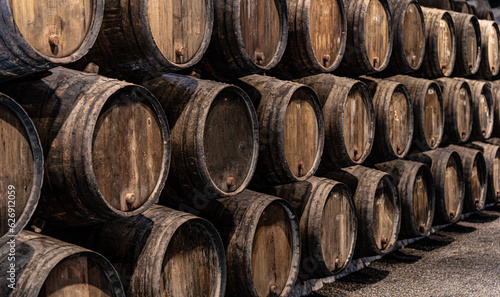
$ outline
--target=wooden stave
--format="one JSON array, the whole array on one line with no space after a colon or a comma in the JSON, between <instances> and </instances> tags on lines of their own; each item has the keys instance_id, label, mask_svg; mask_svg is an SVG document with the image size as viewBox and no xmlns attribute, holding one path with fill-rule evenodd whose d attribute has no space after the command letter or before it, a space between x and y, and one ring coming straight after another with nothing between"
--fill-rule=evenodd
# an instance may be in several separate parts
<instances>
[{"instance_id":1,"label":"wooden stave","mask_svg":"<svg viewBox=\"0 0 500 297\"><path fill-rule=\"evenodd\" d=\"M436 149L441 143L443 137L444 125L444 121L443 98L440 86L435 82L431 80L417 78L401 75L390 77L388 79L403 83L409 92L411 101L412 101L414 114L414 132L413 147L423 151ZM438 94L441 107L441 125L443 128L439 137L433 145L427 142L427 138L425 136L425 129L423 128L425 124L424 120L425 100L425 92L433 86Z\"/></svg>"},{"instance_id":2,"label":"wooden stave","mask_svg":"<svg viewBox=\"0 0 500 297\"><path fill-rule=\"evenodd\" d=\"M488 181L486 202L493 203L498 203L500 199L500 189L496 188L494 179L495 175L495 166L494 162L497 157L500 158L500 147L497 145L482 142L478 141L475 141L471 143L464 144L464 146L473 149L478 150L482 152L485 160L488 173Z\"/></svg>"},{"instance_id":3,"label":"wooden stave","mask_svg":"<svg viewBox=\"0 0 500 297\"><path fill-rule=\"evenodd\" d=\"M481 53L481 31L478 19L473 15L454 12L449 12L452 17L455 25L457 40L457 57L453 73L454 76L467 76L476 74L479 70L481 63L482 56ZM476 64L471 68L466 64L466 52L464 52L465 44L464 33L464 29L468 23L472 23L476 34L476 43L479 48L477 56Z\"/></svg>"},{"instance_id":4,"label":"wooden stave","mask_svg":"<svg viewBox=\"0 0 500 297\"><path fill-rule=\"evenodd\" d=\"M334 169L338 167L346 167L356 165L361 165L368 157L373 147L375 131L375 118L373 106L370 93L367 86L362 81L326 74L302 78L297 81L310 87L316 92L322 106L325 125L325 150L328 154L323 154L321 162L320 168ZM351 89L356 86L366 95L366 101L369 111L371 136L369 137L367 149L363 152L362 157L357 161L351 159L346 149L342 127L344 126L342 119L340 116L343 110L345 101ZM340 94L344 100L338 100Z\"/></svg>"},{"instance_id":5,"label":"wooden stave","mask_svg":"<svg viewBox=\"0 0 500 297\"><path fill-rule=\"evenodd\" d=\"M60 262L72 256L79 255L87 256L100 265L110 282L110 289L114 289L113 296L125 296L122 284L117 272L108 260L96 252L46 236L27 231L21 231L16 237L16 278L16 289L12 291L8 289L6 278L0 280L1 287L0 292L5 296L37 296L51 270ZM0 261L2 267L7 267L9 264L7 257L10 247L9 245L5 245L0 250Z\"/></svg>"},{"instance_id":6,"label":"wooden stave","mask_svg":"<svg viewBox=\"0 0 500 297\"><path fill-rule=\"evenodd\" d=\"M483 209L486 203L487 187L487 173L486 162L484 157L481 151L456 145L452 145L448 147L459 154L463 163L464 173L464 177L467 182L465 184L464 212L470 212L479 211ZM477 164L481 171L481 193L479 197L474 200L471 187L472 180L473 166Z\"/></svg>"},{"instance_id":7,"label":"wooden stave","mask_svg":"<svg viewBox=\"0 0 500 297\"><path fill-rule=\"evenodd\" d=\"M40 80L27 81L4 89L5 93L12 94L34 121L40 137L45 156L44 185L38 208L34 215L52 223L62 222L72 226L93 224L137 215L149 208L159 196L167 177L170 165L170 132L165 115L159 103L149 91L139 86L99 76L59 67L51 70L53 74ZM131 89L139 91L151 106L161 127L163 141L163 165L155 189L142 206L132 211L126 212L114 208L103 198L96 181L93 169L92 153L93 131L101 110L109 98L118 91ZM73 129L83 119L87 121L84 129ZM55 117L53 121L42 120L51 116ZM69 157L70 162L62 161ZM43 96L41 101L38 96Z\"/></svg>"},{"instance_id":8,"label":"wooden stave","mask_svg":"<svg viewBox=\"0 0 500 297\"><path fill-rule=\"evenodd\" d=\"M201 198L212 199L234 196L242 192L249 184L256 169L259 150L258 119L250 99L244 91L233 85L172 74L167 74L161 77L146 82L142 85L150 90L159 100L168 117L172 131L171 139L172 143L172 159L171 170L172 174L162 194L161 201L169 200L171 195L187 202L194 201ZM206 117L211 106L206 104L213 102L217 95L226 89L240 96L246 104L253 128L253 139L252 160L246 178L238 188L233 191L225 191L219 188L211 179L204 159L203 140L203 134L199 129L204 126ZM189 118L199 119L196 123L190 123ZM192 162L193 158L197 162Z\"/></svg>"},{"instance_id":9,"label":"wooden stave","mask_svg":"<svg viewBox=\"0 0 500 297\"><path fill-rule=\"evenodd\" d=\"M463 173L464 172L462 163L459 153L441 148L436 150L413 154L409 156L409 160L426 164L431 170L434 182L436 202L435 207L435 213L433 225L449 224L458 222L463 211L465 191L465 183ZM460 185L461 183L459 202L456 210L455 208L453 218L451 215L445 204L445 195L444 191L446 180L446 170L448 162L450 158L454 158L460 172L459 176Z\"/></svg>"},{"instance_id":10,"label":"wooden stave","mask_svg":"<svg viewBox=\"0 0 500 297\"><path fill-rule=\"evenodd\" d=\"M288 183L306 180L316 172L319 166L324 147L324 138L325 132L323 115L318 97L312 89L304 85L281 80L270 77L257 75L251 75L241 78L235 82L241 88L248 94L255 106L259 120L259 147L259 158L254 178L251 184L258 185L259 183L266 184L279 184ZM293 174L287 163L282 142L283 134L282 128L286 109L294 93L301 89L305 90L311 94L313 99L314 109L318 124L318 148L312 165L309 171L304 175L300 177Z\"/></svg>"},{"instance_id":11,"label":"wooden stave","mask_svg":"<svg viewBox=\"0 0 500 297\"><path fill-rule=\"evenodd\" d=\"M94 0L94 4L93 21L88 34L83 44L78 51L68 57L62 58L51 58L41 54L28 44L28 43L22 36L13 18L10 2L6 0L0 1L0 17L4 20L3 24L2 35L0 39L0 82L22 77L34 73L39 72L64 64L68 64L76 61L81 58L90 50L97 38L103 20L104 8L104 0Z\"/></svg>"},{"instance_id":12,"label":"wooden stave","mask_svg":"<svg viewBox=\"0 0 500 297\"><path fill-rule=\"evenodd\" d=\"M469 105L472 107L472 94L470 86L467 82L450 78L441 78L435 80L441 88L443 96L443 103L445 122L442 144L449 143L463 143L468 141L472 134L472 126L473 118L472 109L471 107L470 124L463 139L460 134L456 125L456 119L455 98L462 87L465 87L467 93L470 99Z\"/></svg>"},{"instance_id":13,"label":"wooden stave","mask_svg":"<svg viewBox=\"0 0 500 297\"><path fill-rule=\"evenodd\" d=\"M425 236L429 234L433 223L435 207L435 192L434 183L432 179L432 174L429 167L422 163L421 163L399 159L397 160L376 164L375 167L390 174L396 182L401 200L402 215L401 232L402 237L410 237L408 238ZM417 174L421 169L429 186L429 209L427 222L423 228L415 225L413 194L413 190Z\"/></svg>"},{"instance_id":14,"label":"wooden stave","mask_svg":"<svg viewBox=\"0 0 500 297\"><path fill-rule=\"evenodd\" d=\"M28 201L21 214L16 214L15 220L16 222L14 227L9 229L9 233L1 234L0 239L0 247L4 245L9 240L9 236L16 235L23 230L28 223L35 211L40 197L44 173L44 159L41 142L34 124L22 107L11 98L1 93L0 94L0 104L7 108L18 117L21 123L23 123L31 145L34 162L34 172L33 185L30 190L31 194L29 196ZM10 232L11 229L14 232Z\"/></svg>"},{"instance_id":15,"label":"wooden stave","mask_svg":"<svg viewBox=\"0 0 500 297\"><path fill-rule=\"evenodd\" d=\"M498 39L500 43L500 30L498 24L494 21L480 20L479 21L481 32L481 45L482 55L480 67L476 77L486 78L490 79L496 76L500 73L500 58L497 65L490 65L489 56L489 52L488 54L490 44L489 39L488 29L492 26L497 33ZM491 66L495 67L495 71L493 73L491 70Z\"/></svg>"},{"instance_id":16,"label":"wooden stave","mask_svg":"<svg viewBox=\"0 0 500 297\"><path fill-rule=\"evenodd\" d=\"M491 90L493 95L494 115L494 126L492 136L499 136L500 122L500 81L496 80L488 82L491 84Z\"/></svg>"},{"instance_id":17,"label":"wooden stave","mask_svg":"<svg viewBox=\"0 0 500 297\"><path fill-rule=\"evenodd\" d=\"M453 0L443 0L439 1L433 0L419 0L419 2L421 5L422 6L435 8L445 10L454 10L454 4Z\"/></svg>"}]
</instances>

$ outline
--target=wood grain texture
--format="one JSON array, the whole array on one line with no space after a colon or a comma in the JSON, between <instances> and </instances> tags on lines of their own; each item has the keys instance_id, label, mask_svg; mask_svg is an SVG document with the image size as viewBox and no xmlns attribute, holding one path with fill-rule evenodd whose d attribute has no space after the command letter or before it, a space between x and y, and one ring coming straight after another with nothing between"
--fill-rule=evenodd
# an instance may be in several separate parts
<instances>
[{"instance_id":1,"label":"wood grain texture","mask_svg":"<svg viewBox=\"0 0 500 297\"><path fill-rule=\"evenodd\" d=\"M478 72L478 76L484 78L491 78L497 75L500 71L500 32L498 24L495 21L479 20L479 23L481 31L481 51L482 49L481 57L482 55L481 64Z\"/></svg>"},{"instance_id":2,"label":"wood grain texture","mask_svg":"<svg viewBox=\"0 0 500 297\"><path fill-rule=\"evenodd\" d=\"M258 167L253 183L257 185L262 184L278 184L305 180L312 176L318 168L323 150L324 142L324 122L320 104L316 93L310 88L301 84L279 80L271 77L253 75L238 79L236 83L248 93L256 108L259 119L260 133L260 151Z\"/></svg>"},{"instance_id":3,"label":"wood grain texture","mask_svg":"<svg viewBox=\"0 0 500 297\"><path fill-rule=\"evenodd\" d=\"M255 111L249 98L241 89L231 85L185 76L169 74L143 83L159 100L167 115L172 131L172 175L168 182L161 199L168 200L170 196L179 196L182 200L193 201L199 198L215 199L221 197L233 196L244 190L251 180L256 167L258 151L258 123Z\"/></svg>"},{"instance_id":4,"label":"wood grain texture","mask_svg":"<svg viewBox=\"0 0 500 297\"><path fill-rule=\"evenodd\" d=\"M424 60L420 72L424 77L435 77L450 76L453 72L457 54L457 40L455 30L455 25L452 17L447 11L422 7L425 24L426 50L425 49Z\"/></svg>"},{"instance_id":5,"label":"wood grain texture","mask_svg":"<svg viewBox=\"0 0 500 297\"><path fill-rule=\"evenodd\" d=\"M372 100L367 86L363 83L357 80L339 77L328 74L321 74L313 76L307 77L297 80L297 81L310 87L317 93L319 101L322 106L325 125L325 152L323 155L320 168L321 171L335 168L362 164L366 159L370 153L373 145L375 129L375 120Z\"/></svg>"},{"instance_id":6,"label":"wood grain texture","mask_svg":"<svg viewBox=\"0 0 500 297\"><path fill-rule=\"evenodd\" d=\"M27 224L34 212L39 200L42 185L43 175L43 155L40 140L33 123L21 106L11 98L0 93L0 162L3 168L0 174L0 190L4 198L0 202L0 216L2 219L0 223L0 247L10 239L9 236L13 236L20 232ZM9 223L15 222L14 227L9 227ZM9 212L9 208L13 209L15 213Z\"/></svg>"},{"instance_id":7,"label":"wood grain texture","mask_svg":"<svg viewBox=\"0 0 500 297\"><path fill-rule=\"evenodd\" d=\"M465 188L464 171L461 159L458 153L450 149L445 149L441 148L436 150L413 154L409 156L410 160L426 164L431 168L432 175L436 192L435 193L436 203L435 214L433 224L436 225L454 223L458 221L463 210L465 193Z\"/></svg>"},{"instance_id":8,"label":"wood grain texture","mask_svg":"<svg viewBox=\"0 0 500 297\"><path fill-rule=\"evenodd\" d=\"M453 74L456 76L464 76L473 75L477 73L481 64L481 29L477 18L473 15L462 13L450 12L454 22L455 26L457 41L457 57Z\"/></svg>"},{"instance_id":9,"label":"wood grain texture","mask_svg":"<svg viewBox=\"0 0 500 297\"><path fill-rule=\"evenodd\" d=\"M73 0L67 1L62 5L58 5L58 1L52 0L47 1L3 0L0 4L0 16L3 21L0 36L0 81L11 79L76 61L86 54L95 42L103 19L104 0L87 0L83 1Z\"/></svg>"},{"instance_id":10,"label":"wood grain texture","mask_svg":"<svg viewBox=\"0 0 500 297\"><path fill-rule=\"evenodd\" d=\"M443 136L444 126L444 116L442 92L438 84L430 80L416 78L403 75L397 75L386 79L397 81L405 86L409 93L413 108L414 116L414 132L413 147L423 151L439 147Z\"/></svg>"},{"instance_id":11,"label":"wood grain texture","mask_svg":"<svg viewBox=\"0 0 500 297\"><path fill-rule=\"evenodd\" d=\"M493 144L476 141L471 143L465 144L464 146L481 151L483 154L486 163L487 171L487 181L488 179L486 203L497 203L500 198L500 146ZM496 139L490 140L495 143L500 144Z\"/></svg>"},{"instance_id":12,"label":"wood grain texture","mask_svg":"<svg viewBox=\"0 0 500 297\"><path fill-rule=\"evenodd\" d=\"M123 288L118 274L109 261L96 252L46 236L22 230L16 237L16 290L8 289L6 277L0 280L0 295L9 297L20 296L63 297L75 296L92 297L118 297L125 296ZM0 248L0 266L5 268L9 266L8 256L10 245L5 245Z\"/></svg>"},{"instance_id":13,"label":"wood grain texture","mask_svg":"<svg viewBox=\"0 0 500 297\"><path fill-rule=\"evenodd\" d=\"M491 85L491 91L493 96L494 108L494 116L493 114L494 122L494 126L492 135L497 137L500 136L500 80L494 80L489 82Z\"/></svg>"},{"instance_id":14,"label":"wood grain texture","mask_svg":"<svg viewBox=\"0 0 500 297\"><path fill-rule=\"evenodd\" d=\"M436 8L444 10L453 10L454 8L454 1L452 0L419 0L419 3L423 6L432 8Z\"/></svg>"},{"instance_id":15,"label":"wood grain texture","mask_svg":"<svg viewBox=\"0 0 500 297\"><path fill-rule=\"evenodd\" d=\"M44 149L46 163L45 172L45 183L39 207L36 215L53 222L63 221L69 225L89 224L136 215L147 209L159 196L167 177L170 160L170 134L165 115L159 103L150 92L139 86L90 74L83 73L63 68L54 68L50 76L40 79L28 80L15 85L5 86L5 92L16 98L34 120Z\"/></svg>"},{"instance_id":16,"label":"wood grain texture","mask_svg":"<svg viewBox=\"0 0 500 297\"><path fill-rule=\"evenodd\" d=\"M429 233L434 218L435 204L435 190L431 172L428 166L424 164L405 160L395 160L393 161L376 164L375 167L392 175L397 184L398 189L401 201L402 214L401 215L401 235L407 238L425 236Z\"/></svg>"}]
</instances>

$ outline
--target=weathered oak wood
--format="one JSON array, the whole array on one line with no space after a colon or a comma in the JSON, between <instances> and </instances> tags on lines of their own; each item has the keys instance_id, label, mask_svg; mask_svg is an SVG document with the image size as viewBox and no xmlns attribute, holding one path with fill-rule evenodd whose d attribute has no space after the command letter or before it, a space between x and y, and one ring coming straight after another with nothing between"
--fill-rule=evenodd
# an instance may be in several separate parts
<instances>
[{"instance_id":1,"label":"weathered oak wood","mask_svg":"<svg viewBox=\"0 0 500 297\"><path fill-rule=\"evenodd\" d=\"M450 12L454 22L456 32L457 44L457 57L453 74L455 76L466 76L473 75L477 73L481 64L481 31L478 19L474 15L454 12Z\"/></svg>"},{"instance_id":2,"label":"weathered oak wood","mask_svg":"<svg viewBox=\"0 0 500 297\"><path fill-rule=\"evenodd\" d=\"M500 32L498 24L494 21L480 20L479 21L481 32L481 51L482 49L481 58L481 64L478 72L478 76L484 78L491 78L499 74L500 70Z\"/></svg>"},{"instance_id":3,"label":"weathered oak wood","mask_svg":"<svg viewBox=\"0 0 500 297\"><path fill-rule=\"evenodd\" d=\"M454 1L452 0L419 0L419 3L423 6L427 7L440 9L445 10L454 10Z\"/></svg>"},{"instance_id":4,"label":"weathered oak wood","mask_svg":"<svg viewBox=\"0 0 500 297\"><path fill-rule=\"evenodd\" d=\"M475 141L475 142L464 144L464 146L481 151L483 155L486 162L488 180L487 191L487 196L486 201L492 203L498 203L500 199L500 146L492 144ZM492 142L500 144L500 142L493 138Z\"/></svg>"}]
</instances>

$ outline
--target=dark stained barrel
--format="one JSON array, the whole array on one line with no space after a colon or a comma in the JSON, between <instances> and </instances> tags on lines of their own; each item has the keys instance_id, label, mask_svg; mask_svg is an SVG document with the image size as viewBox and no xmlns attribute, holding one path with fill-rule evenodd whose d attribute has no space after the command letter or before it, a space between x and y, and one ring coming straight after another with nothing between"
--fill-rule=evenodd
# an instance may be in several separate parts
<instances>
[{"instance_id":1,"label":"dark stained barrel","mask_svg":"<svg viewBox=\"0 0 500 297\"><path fill-rule=\"evenodd\" d=\"M338 69L339 74L350 76L362 74L368 74L382 71L387 68L391 57L393 41L392 17L387 0L344 0L347 19L347 38L346 51L341 65Z\"/></svg>"},{"instance_id":2,"label":"dark stained barrel","mask_svg":"<svg viewBox=\"0 0 500 297\"><path fill-rule=\"evenodd\" d=\"M203 71L207 76L225 80L229 80L247 75L264 72L276 66L284 54L288 36L288 16L286 0L214 0L215 8L214 28L210 45L203 60Z\"/></svg>"},{"instance_id":3,"label":"dark stained barrel","mask_svg":"<svg viewBox=\"0 0 500 297\"><path fill-rule=\"evenodd\" d=\"M374 146L370 156L371 161L383 161L395 158L404 158L409 152L413 138L413 123L414 121L413 108L408 91L404 85L390 80L375 79L363 76L361 80L367 83L373 98L373 102L375 114L375 124L376 128Z\"/></svg>"},{"instance_id":4,"label":"dark stained barrel","mask_svg":"<svg viewBox=\"0 0 500 297\"><path fill-rule=\"evenodd\" d=\"M0 4L0 16L2 20L2 29L0 33L0 81L17 77L34 72L40 71L76 61L86 54L95 42L103 19L104 0L85 0L81 1L69 0L62 3L55 1L41 1L19 0L12 1L2 0Z\"/></svg>"},{"instance_id":5,"label":"dark stained barrel","mask_svg":"<svg viewBox=\"0 0 500 297\"><path fill-rule=\"evenodd\" d=\"M454 1L452 0L418 0L422 7L423 6L427 7L440 9L445 10L454 10Z\"/></svg>"},{"instance_id":6,"label":"dark stained barrel","mask_svg":"<svg viewBox=\"0 0 500 297\"><path fill-rule=\"evenodd\" d=\"M455 76L466 76L473 75L477 73L481 64L480 62L481 58L481 31L478 19L474 15L454 12L449 12L454 20L457 42L457 57L453 74Z\"/></svg>"},{"instance_id":7,"label":"dark stained barrel","mask_svg":"<svg viewBox=\"0 0 500 297\"><path fill-rule=\"evenodd\" d=\"M356 213L351 192L346 185L326 178L312 177L306 181L276 186L273 194L286 200L295 210L299 216L302 248L301 279L305 279L337 275L348 267L353 257L357 232L357 224Z\"/></svg>"},{"instance_id":8,"label":"dark stained barrel","mask_svg":"<svg viewBox=\"0 0 500 297\"><path fill-rule=\"evenodd\" d=\"M226 263L223 243L216 229L206 220L193 215L158 205L154 205L142 214L137 216L96 226L57 232L63 238L101 253L116 267L128 296L140 297L167 296L177 297L192 296L223 297L225 292L226 280Z\"/></svg>"},{"instance_id":9,"label":"dark stained barrel","mask_svg":"<svg viewBox=\"0 0 500 297\"><path fill-rule=\"evenodd\" d=\"M388 162L376 164L375 167L392 175L397 184L401 205L402 212L401 217L401 235L408 237L418 237L428 235L430 231L434 217L435 205L435 190L431 172L428 166L421 163L403 160L396 160Z\"/></svg>"},{"instance_id":10,"label":"dark stained barrel","mask_svg":"<svg viewBox=\"0 0 500 297\"><path fill-rule=\"evenodd\" d=\"M442 91L445 122L444 130L443 143L463 143L468 141L472 133L473 113L473 108L471 88L466 81L449 78L440 78L435 81L440 85Z\"/></svg>"},{"instance_id":11,"label":"dark stained barrel","mask_svg":"<svg viewBox=\"0 0 500 297\"><path fill-rule=\"evenodd\" d=\"M276 68L276 74L281 77L285 77L289 78L334 71L339 65L343 57L346 44L347 32L347 23L343 0L306 0L304 3L296 1L287 1L288 9L289 32L287 46L285 53L281 61Z\"/></svg>"},{"instance_id":12,"label":"dark stained barrel","mask_svg":"<svg viewBox=\"0 0 500 297\"><path fill-rule=\"evenodd\" d=\"M384 172L357 165L352 167L345 168L339 171L333 171L324 175L328 178L343 182L349 187L354 194L354 201L359 228L356 243L355 258L384 254L391 252L396 242L400 230L401 216L401 203L396 186L395 182L391 176Z\"/></svg>"},{"instance_id":13,"label":"dark stained barrel","mask_svg":"<svg viewBox=\"0 0 500 297\"><path fill-rule=\"evenodd\" d=\"M43 154L40 139L33 123L21 106L11 98L0 93L0 143L0 163L2 167L0 190L3 197L0 201L0 246L21 231L27 224L34 212L39 200L43 177Z\"/></svg>"},{"instance_id":14,"label":"dark stained barrel","mask_svg":"<svg viewBox=\"0 0 500 297\"><path fill-rule=\"evenodd\" d=\"M401 75L386 78L403 84L408 90L412 102L414 117L414 132L413 147L423 151L437 148L440 144L443 136L444 124L444 118L443 101L441 89L437 83L431 80L417 78Z\"/></svg>"},{"instance_id":15,"label":"dark stained barrel","mask_svg":"<svg viewBox=\"0 0 500 297\"><path fill-rule=\"evenodd\" d=\"M460 13L475 15L475 6L473 9L473 6L466 1L460 0L453 0L454 4L453 12L454 11Z\"/></svg>"},{"instance_id":16,"label":"dark stained barrel","mask_svg":"<svg viewBox=\"0 0 500 297\"><path fill-rule=\"evenodd\" d=\"M300 242L299 225L296 214L287 202L279 198L256 192L246 190L235 197L219 199L217 204L203 214L215 225L223 240L226 253L228 282L226 296L258 297L275 296L290 296L299 273L300 259Z\"/></svg>"},{"instance_id":17,"label":"dark stained barrel","mask_svg":"<svg viewBox=\"0 0 500 297\"><path fill-rule=\"evenodd\" d=\"M478 9L476 15L477 16L479 20L494 21L495 21L495 16L492 10L491 9L479 8Z\"/></svg>"},{"instance_id":18,"label":"dark stained barrel","mask_svg":"<svg viewBox=\"0 0 500 297\"><path fill-rule=\"evenodd\" d=\"M32 118L39 133L46 160L44 186L36 215L53 222L63 221L69 225L91 224L136 215L144 211L158 199L167 177L170 160L170 133L164 112L155 97L143 87L91 74L84 73L59 67L51 70L53 74L40 80L29 80L5 87L5 92L17 100Z\"/></svg>"},{"instance_id":19,"label":"dark stained barrel","mask_svg":"<svg viewBox=\"0 0 500 297\"><path fill-rule=\"evenodd\" d=\"M59 297L72 296L104 296L125 297L124 291L118 274L109 261L95 252L46 236L22 230L15 238L15 261L9 261L9 254L11 247L8 243L0 248L0 266L5 272L4 277L0 278L0 295L8 297L21 296ZM12 283L8 280L7 271L11 264L15 264L15 291L7 286Z\"/></svg>"},{"instance_id":20,"label":"dark stained barrel","mask_svg":"<svg viewBox=\"0 0 500 297\"><path fill-rule=\"evenodd\" d=\"M498 203L500 199L500 146L477 141L473 142L464 145L464 146L481 151L483 154L486 163L488 180L487 191L487 196L486 201L490 203Z\"/></svg>"},{"instance_id":21,"label":"dark stained barrel","mask_svg":"<svg viewBox=\"0 0 500 297\"><path fill-rule=\"evenodd\" d=\"M169 74L149 81L142 84L147 88L158 98L167 115L172 131L172 173L163 196L168 200L170 193L170 189L180 191L178 195L187 199L196 199L202 197L209 199L236 195L245 189L252 178L257 163L258 149L258 124L255 111L249 98L240 88L231 85L179 75Z\"/></svg>"},{"instance_id":22,"label":"dark stained barrel","mask_svg":"<svg viewBox=\"0 0 500 297\"><path fill-rule=\"evenodd\" d=\"M425 48L425 38L424 17L418 0L388 0L389 5L393 19L392 28L394 36L392 53L389 67L398 72L396 73L407 73L415 71L419 69L423 63Z\"/></svg>"},{"instance_id":23,"label":"dark stained barrel","mask_svg":"<svg viewBox=\"0 0 500 297\"><path fill-rule=\"evenodd\" d=\"M455 65L457 50L457 42L454 23L452 17L447 11L422 7L425 23L426 48L424 57L424 61L421 67L420 73L426 77L437 77L450 76L453 72Z\"/></svg>"},{"instance_id":24,"label":"dark stained barrel","mask_svg":"<svg viewBox=\"0 0 500 297\"><path fill-rule=\"evenodd\" d=\"M96 43L85 58L77 62L76 69L83 70L90 61L99 66L99 73L106 76L137 82L142 82L161 75L167 72L177 71L191 67L200 61L208 46L210 41L214 19L214 2L209 0L197 0L183 1L179 0L167 1L133 0L120 1L116 0L107 0L104 15L103 25Z\"/></svg>"},{"instance_id":25,"label":"dark stained barrel","mask_svg":"<svg viewBox=\"0 0 500 297\"><path fill-rule=\"evenodd\" d=\"M339 77L328 74L321 74L303 78L297 81L310 87L315 91L322 106L325 125L325 152L322 158L321 166L330 169L362 164L366 159L370 153L373 145L375 130L375 119L372 100L368 88L363 82L347 78Z\"/></svg>"},{"instance_id":26,"label":"dark stained barrel","mask_svg":"<svg viewBox=\"0 0 500 297\"><path fill-rule=\"evenodd\" d=\"M423 163L431 168L432 176L434 181L435 193L435 214L433 223L434 225L454 223L459 220L463 210L465 191L464 171L461 158L458 153L448 149L441 149L409 155L409 159L414 161Z\"/></svg>"},{"instance_id":27,"label":"dark stained barrel","mask_svg":"<svg viewBox=\"0 0 500 297\"><path fill-rule=\"evenodd\" d=\"M481 211L484 207L486 202L487 190L487 166L483 155L481 151L456 145L452 145L447 148L458 153L462 161L464 173L465 187L464 208L464 212Z\"/></svg>"},{"instance_id":28,"label":"dark stained barrel","mask_svg":"<svg viewBox=\"0 0 500 297\"><path fill-rule=\"evenodd\" d=\"M481 64L478 72L478 76L485 78L490 78L497 75L500 71L500 32L498 24L494 21L480 20L479 21L481 32Z\"/></svg>"},{"instance_id":29,"label":"dark stained barrel","mask_svg":"<svg viewBox=\"0 0 500 297\"><path fill-rule=\"evenodd\" d=\"M493 98L494 106L494 126L492 135L495 136L500 136L500 80L493 80L495 81L490 81L492 94Z\"/></svg>"},{"instance_id":30,"label":"dark stained barrel","mask_svg":"<svg viewBox=\"0 0 500 297\"><path fill-rule=\"evenodd\" d=\"M260 137L260 147L258 167L253 183L258 184L280 184L306 180L316 172L320 163L324 145L324 122L320 104L316 93L310 88L301 84L279 80L271 77L256 75L251 75L238 80L237 84L245 90L253 102L259 119Z\"/></svg>"},{"instance_id":31,"label":"dark stained barrel","mask_svg":"<svg viewBox=\"0 0 500 297\"><path fill-rule=\"evenodd\" d=\"M473 128L471 137L474 139L479 140L490 138L492 134L494 125L494 107L493 96L490 83L483 81L463 79L458 78L467 82L471 88L472 96L473 124Z\"/></svg>"}]
</instances>

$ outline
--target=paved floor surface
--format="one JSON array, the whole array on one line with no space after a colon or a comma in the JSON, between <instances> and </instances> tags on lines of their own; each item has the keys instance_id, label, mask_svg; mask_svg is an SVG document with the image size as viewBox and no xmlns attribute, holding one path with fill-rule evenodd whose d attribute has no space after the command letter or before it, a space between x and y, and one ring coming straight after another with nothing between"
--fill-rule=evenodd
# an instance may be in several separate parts
<instances>
[{"instance_id":1,"label":"paved floor surface","mask_svg":"<svg viewBox=\"0 0 500 297\"><path fill-rule=\"evenodd\" d=\"M324 286L321 290L311 294L307 297L357 296L444 296L459 296L500 297L500 206L497 205L470 217L466 220L445 228L425 238L372 263L370 266Z\"/></svg>"}]
</instances>

